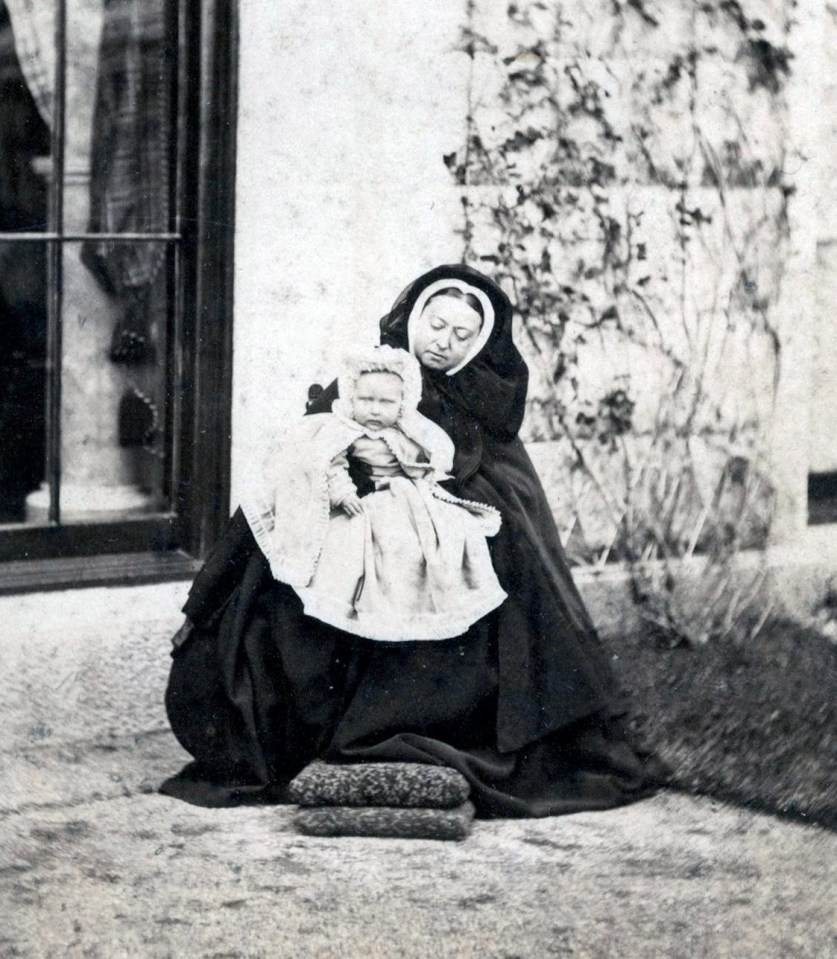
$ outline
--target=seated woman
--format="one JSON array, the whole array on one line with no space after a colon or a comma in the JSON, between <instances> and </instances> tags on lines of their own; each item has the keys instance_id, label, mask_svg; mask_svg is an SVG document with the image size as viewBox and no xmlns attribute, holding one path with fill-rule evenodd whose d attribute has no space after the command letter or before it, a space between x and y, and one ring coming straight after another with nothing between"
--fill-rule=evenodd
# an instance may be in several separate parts
<instances>
[{"instance_id":1,"label":"seated woman","mask_svg":"<svg viewBox=\"0 0 837 959\"><path fill-rule=\"evenodd\" d=\"M248 801L282 801L288 781L315 757L332 762L407 761L449 765L467 777L478 816L542 816L616 806L648 794L654 785L648 767L626 741L622 719L624 706L593 624L574 585L541 484L519 437L527 389L527 369L512 340L512 303L494 282L468 266L454 265L433 268L409 286L381 322L381 343L410 351L421 364L422 394L419 410L453 440L455 455L446 488L458 498L495 507L503 522L489 545L493 567L507 599L459 635L442 641L382 643L355 636L308 616L294 588L276 580L240 509L194 583L184 610L188 621L177 637L166 701L172 729L196 761L163 786L163 791L193 802L217 805ZM339 393L334 383L318 399L314 412L328 412ZM361 502L375 488L361 470L352 475Z\"/></svg>"}]
</instances>

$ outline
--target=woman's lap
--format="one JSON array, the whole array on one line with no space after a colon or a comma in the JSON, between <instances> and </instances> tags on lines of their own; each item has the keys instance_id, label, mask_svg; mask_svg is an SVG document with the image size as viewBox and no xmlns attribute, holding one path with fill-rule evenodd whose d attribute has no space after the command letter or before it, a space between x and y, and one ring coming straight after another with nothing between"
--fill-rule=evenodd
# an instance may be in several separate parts
<instances>
[{"instance_id":1,"label":"woman's lap","mask_svg":"<svg viewBox=\"0 0 837 959\"><path fill-rule=\"evenodd\" d=\"M198 763L165 785L165 792L206 806L281 800L284 784L315 757L337 762L393 760L441 763L459 769L471 783L474 802L482 816L539 816L614 806L638 797L645 787L641 767L619 737L607 740L607 721L595 714L518 749L501 752L497 744L498 671L496 646L489 617L460 639L440 642L387 644L356 639L306 617L293 590L271 580L255 555L219 617L200 627L176 654L166 699L173 730Z\"/></svg>"}]
</instances>

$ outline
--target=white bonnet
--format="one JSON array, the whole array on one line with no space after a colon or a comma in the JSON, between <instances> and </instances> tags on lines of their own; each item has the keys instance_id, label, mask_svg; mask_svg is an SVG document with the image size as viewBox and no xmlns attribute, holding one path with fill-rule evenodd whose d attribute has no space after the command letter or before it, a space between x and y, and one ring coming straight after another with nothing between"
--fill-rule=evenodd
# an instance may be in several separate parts
<instances>
[{"instance_id":1,"label":"white bonnet","mask_svg":"<svg viewBox=\"0 0 837 959\"><path fill-rule=\"evenodd\" d=\"M353 400L357 381L361 374L373 372L385 372L397 375L403 382L403 400L399 416L399 420L405 411L415 411L421 398L421 374L418 360L405 350L384 345L374 347L350 356L346 361L342 372L338 377L338 387L339 397L333 405L333 412L352 419Z\"/></svg>"}]
</instances>

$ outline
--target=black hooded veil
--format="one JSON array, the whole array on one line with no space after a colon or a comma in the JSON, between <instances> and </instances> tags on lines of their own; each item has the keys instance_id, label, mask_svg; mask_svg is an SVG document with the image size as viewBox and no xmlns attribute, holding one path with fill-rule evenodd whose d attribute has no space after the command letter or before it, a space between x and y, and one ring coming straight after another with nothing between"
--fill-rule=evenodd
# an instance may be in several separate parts
<instances>
[{"instance_id":1,"label":"black hooded veil","mask_svg":"<svg viewBox=\"0 0 837 959\"><path fill-rule=\"evenodd\" d=\"M502 513L502 528L489 544L495 571L509 598L460 637L443 641L389 644L352 637L304 615L295 591L272 577L239 509L194 584L185 608L187 626L177 635L166 701L172 729L196 761L162 787L164 792L201 804L281 800L287 782L315 757L337 762L388 760L416 761L453 766L469 779L477 812L483 816L539 816L615 806L647 794L649 785L644 764L624 739L621 699L594 627L573 582L544 491L518 434L524 413L528 373L512 338L512 304L496 283L465 265L434 268L407 287L381 322L381 343L408 348L408 318L423 289L448 277L475 286L488 296L496 316L489 339L477 355L455 375L422 367L423 393L419 410L449 433L457 449L449 487L455 495L493 505ZM328 410L337 394L334 383L316 401L312 413Z\"/></svg>"}]
</instances>

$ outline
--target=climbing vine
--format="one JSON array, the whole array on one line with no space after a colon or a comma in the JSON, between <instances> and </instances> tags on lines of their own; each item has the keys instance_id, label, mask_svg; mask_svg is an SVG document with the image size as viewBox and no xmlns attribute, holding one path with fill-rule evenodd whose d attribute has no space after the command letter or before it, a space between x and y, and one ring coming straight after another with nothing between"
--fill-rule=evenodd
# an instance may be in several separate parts
<instances>
[{"instance_id":1,"label":"climbing vine","mask_svg":"<svg viewBox=\"0 0 837 959\"><path fill-rule=\"evenodd\" d=\"M744 1L662 3L651 0L599 0L595 2L513 2L504 8L469 0L460 44L470 63L470 98L463 146L443 159L463 194L463 257L497 275L519 306L523 347L533 373L527 421L528 439L542 442L540 461L572 560L581 564L627 563L642 613L683 641L703 641L722 632L753 633L763 624L758 574L744 590L730 573L737 552L767 541L774 495L765 461L781 349L773 322L787 244L784 86L792 67L784 2L770 21L747 14ZM681 593L677 565L691 558L703 564L700 612Z\"/></svg>"}]
</instances>

